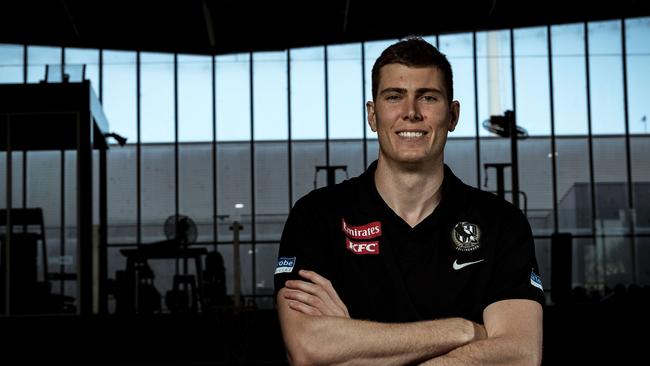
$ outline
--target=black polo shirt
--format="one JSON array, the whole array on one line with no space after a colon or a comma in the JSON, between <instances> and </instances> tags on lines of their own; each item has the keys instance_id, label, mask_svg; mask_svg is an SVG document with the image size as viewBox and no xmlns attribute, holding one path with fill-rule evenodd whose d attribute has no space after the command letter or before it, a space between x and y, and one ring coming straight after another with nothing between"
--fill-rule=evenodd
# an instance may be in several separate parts
<instances>
[{"instance_id":1,"label":"black polo shirt","mask_svg":"<svg viewBox=\"0 0 650 366\"><path fill-rule=\"evenodd\" d=\"M445 164L441 201L432 214L412 228L385 203L377 191L374 181L376 161L363 174L336 185L315 190L297 201L288 218L282 235L275 275L276 294L287 279L299 279L298 269L312 270L329 279L347 307L352 318L388 322L406 322L458 316L482 323L482 311L491 303L506 299L531 299L544 305L544 296L539 275L530 225L520 210L495 195L464 185Z\"/></svg>"}]
</instances>

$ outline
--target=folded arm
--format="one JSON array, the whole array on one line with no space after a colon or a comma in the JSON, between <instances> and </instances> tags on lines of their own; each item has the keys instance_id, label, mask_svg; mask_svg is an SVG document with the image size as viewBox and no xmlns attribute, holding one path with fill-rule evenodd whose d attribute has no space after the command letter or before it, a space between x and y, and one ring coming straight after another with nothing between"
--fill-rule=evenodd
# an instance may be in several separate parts
<instances>
[{"instance_id":1,"label":"folded arm","mask_svg":"<svg viewBox=\"0 0 650 366\"><path fill-rule=\"evenodd\" d=\"M515 299L495 302L487 307L484 311L484 322L488 337L484 339L457 348L444 355L432 359L421 364L426 366L443 365L537 365L541 364L542 344L542 308L540 304L532 300Z\"/></svg>"},{"instance_id":2,"label":"folded arm","mask_svg":"<svg viewBox=\"0 0 650 366\"><path fill-rule=\"evenodd\" d=\"M391 324L350 319L347 310L328 281L314 272L301 271L301 275L310 281L287 281L287 287L280 290L277 297L279 314L282 331L290 363L294 365L314 364L343 365L347 364L362 365L366 364L401 365L424 361L485 337L485 331L482 326L461 318L453 318L409 323Z\"/></svg>"}]
</instances>

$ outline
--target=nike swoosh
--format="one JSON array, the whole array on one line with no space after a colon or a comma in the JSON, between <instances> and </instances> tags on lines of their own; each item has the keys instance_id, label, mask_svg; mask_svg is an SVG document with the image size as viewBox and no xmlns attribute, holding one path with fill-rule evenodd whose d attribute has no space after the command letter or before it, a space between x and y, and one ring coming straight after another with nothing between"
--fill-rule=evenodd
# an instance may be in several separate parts
<instances>
[{"instance_id":1,"label":"nike swoosh","mask_svg":"<svg viewBox=\"0 0 650 366\"><path fill-rule=\"evenodd\" d=\"M453 263L453 269L455 270L459 270L467 266L478 263L484 261L484 259L479 260L470 262L468 262L459 264L456 259Z\"/></svg>"}]
</instances>

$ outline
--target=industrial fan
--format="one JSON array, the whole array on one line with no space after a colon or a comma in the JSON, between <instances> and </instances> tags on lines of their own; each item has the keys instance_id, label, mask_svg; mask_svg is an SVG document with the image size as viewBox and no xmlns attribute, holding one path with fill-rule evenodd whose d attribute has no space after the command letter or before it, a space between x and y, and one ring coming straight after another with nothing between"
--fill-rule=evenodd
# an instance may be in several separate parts
<instances>
[{"instance_id":1,"label":"industrial fan","mask_svg":"<svg viewBox=\"0 0 650 366\"><path fill-rule=\"evenodd\" d=\"M182 247L185 247L196 242L197 238L197 227L193 220L188 216L179 214L170 216L167 218L164 224L164 232L167 239L175 241Z\"/></svg>"}]
</instances>

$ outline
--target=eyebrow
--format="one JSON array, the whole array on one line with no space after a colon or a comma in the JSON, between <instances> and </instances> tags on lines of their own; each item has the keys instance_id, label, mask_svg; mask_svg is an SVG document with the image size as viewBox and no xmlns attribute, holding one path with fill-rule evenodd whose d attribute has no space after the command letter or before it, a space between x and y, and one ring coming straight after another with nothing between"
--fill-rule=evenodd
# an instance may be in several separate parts
<instances>
[{"instance_id":1,"label":"eyebrow","mask_svg":"<svg viewBox=\"0 0 650 366\"><path fill-rule=\"evenodd\" d=\"M417 89L416 90L416 95L420 95L428 93L434 93L442 95L444 95L444 93L440 90L436 88L419 88ZM378 94L382 95L386 93L393 93L406 94L407 92L406 88L389 87L384 89Z\"/></svg>"}]
</instances>

